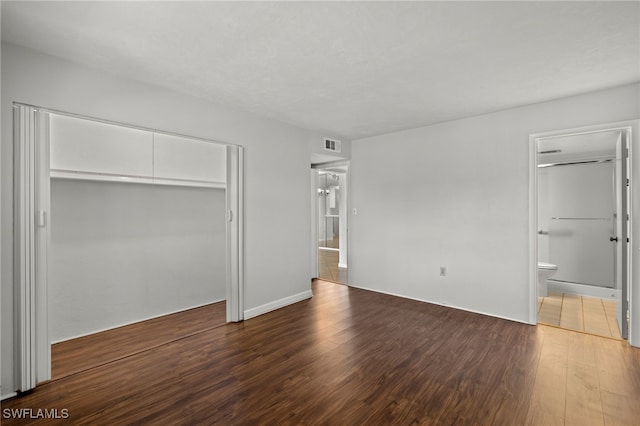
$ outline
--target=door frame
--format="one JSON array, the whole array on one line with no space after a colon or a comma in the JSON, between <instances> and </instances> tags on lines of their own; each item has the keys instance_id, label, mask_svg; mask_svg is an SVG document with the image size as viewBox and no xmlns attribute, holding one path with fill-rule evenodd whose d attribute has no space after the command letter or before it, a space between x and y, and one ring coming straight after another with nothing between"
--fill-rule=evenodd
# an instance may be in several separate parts
<instances>
[{"instance_id":1,"label":"door frame","mask_svg":"<svg viewBox=\"0 0 640 426\"><path fill-rule=\"evenodd\" d=\"M320 218L318 212L318 195L319 171L333 167L345 167L346 185L346 202L344 220L344 231L345 235L344 242L346 246L344 253L347 260L347 268L350 261L349 249L350 245L349 242L350 238L349 233L349 219L351 198L350 177L350 171L351 163L349 159L341 159L335 161L311 164L310 178L311 210L311 222L312 226L311 233L311 245L310 249L311 257L311 272L310 270L311 279L319 278L319 270L318 263L319 251L318 240L319 236L318 231ZM344 232L341 228L340 233ZM347 285L349 283L341 283Z\"/></svg>"},{"instance_id":2,"label":"door frame","mask_svg":"<svg viewBox=\"0 0 640 426\"><path fill-rule=\"evenodd\" d=\"M538 228L537 217L538 203L537 144L538 140L564 136L568 136L595 133L606 131L621 131L626 133L629 163L627 173L629 184L627 201L629 216L627 231L629 242L627 253L626 276L626 288L628 293L629 309L629 327L628 340L631 345L640 347L640 302L640 281L638 276L640 256L635 256L634 251L639 249L638 240L639 230L634 228L634 212L640 210L634 208L634 202L640 201L640 197L634 195L634 188L640 188L633 173L634 169L640 164L639 150L634 148L638 142L638 133L640 125L640 120L630 120L583 127L531 134L529 138L529 278L529 324L537 325L537 284Z\"/></svg>"},{"instance_id":3,"label":"door frame","mask_svg":"<svg viewBox=\"0 0 640 426\"><path fill-rule=\"evenodd\" d=\"M319 232L318 231L319 223L318 204L319 206L318 195L319 173L319 169L317 169L312 166L310 170L310 205L311 241L310 258L311 262L310 279L312 280L319 277L318 245Z\"/></svg>"},{"instance_id":4,"label":"door frame","mask_svg":"<svg viewBox=\"0 0 640 426\"><path fill-rule=\"evenodd\" d=\"M51 345L49 335L48 294L48 255L50 244L49 114L53 113L131 128L199 140L226 146L227 167L225 188L226 204L226 318L227 322L238 322L244 319L244 254L243 150L242 146L110 121L19 103L13 103L14 193L14 232L13 241L14 263L14 305L15 389L19 392L25 392L34 388L38 383L51 379Z\"/></svg>"}]
</instances>

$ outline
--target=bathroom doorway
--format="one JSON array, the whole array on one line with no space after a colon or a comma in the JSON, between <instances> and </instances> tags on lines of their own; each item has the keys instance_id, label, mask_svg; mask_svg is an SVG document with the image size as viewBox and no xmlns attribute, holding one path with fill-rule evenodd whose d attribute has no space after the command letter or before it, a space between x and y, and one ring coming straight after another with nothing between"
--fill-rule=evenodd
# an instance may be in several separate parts
<instances>
[{"instance_id":1,"label":"bathroom doorway","mask_svg":"<svg viewBox=\"0 0 640 426\"><path fill-rule=\"evenodd\" d=\"M316 234L317 278L344 284L348 284L347 245L347 195L348 163L343 163L319 166L314 170L317 174L313 197L315 202L316 218Z\"/></svg>"},{"instance_id":2,"label":"bathroom doorway","mask_svg":"<svg viewBox=\"0 0 640 426\"><path fill-rule=\"evenodd\" d=\"M536 196L536 217L537 299L536 320L540 323L616 339L628 338L629 274L629 173L629 146L630 128L611 127L590 131L561 133L534 137Z\"/></svg>"}]
</instances>

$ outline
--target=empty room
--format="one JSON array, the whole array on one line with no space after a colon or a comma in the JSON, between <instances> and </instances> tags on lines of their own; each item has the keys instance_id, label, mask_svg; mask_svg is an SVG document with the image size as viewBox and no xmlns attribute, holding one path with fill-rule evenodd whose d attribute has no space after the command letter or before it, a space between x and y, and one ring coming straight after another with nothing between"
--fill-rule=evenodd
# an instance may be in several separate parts
<instances>
[{"instance_id":1,"label":"empty room","mask_svg":"<svg viewBox=\"0 0 640 426\"><path fill-rule=\"evenodd\" d=\"M329 424L638 425L640 414L640 2L330 1L219 2L1 1L0 264L0 411L3 424Z\"/></svg>"}]
</instances>

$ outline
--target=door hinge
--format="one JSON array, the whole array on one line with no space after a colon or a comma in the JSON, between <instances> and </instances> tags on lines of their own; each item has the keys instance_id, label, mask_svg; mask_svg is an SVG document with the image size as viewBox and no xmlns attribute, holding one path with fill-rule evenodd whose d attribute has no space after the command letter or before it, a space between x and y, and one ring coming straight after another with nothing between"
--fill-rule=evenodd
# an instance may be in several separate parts
<instances>
[{"instance_id":1,"label":"door hinge","mask_svg":"<svg viewBox=\"0 0 640 426\"><path fill-rule=\"evenodd\" d=\"M228 222L232 222L233 220L233 214L232 210L227 210L226 215L226 219Z\"/></svg>"}]
</instances>

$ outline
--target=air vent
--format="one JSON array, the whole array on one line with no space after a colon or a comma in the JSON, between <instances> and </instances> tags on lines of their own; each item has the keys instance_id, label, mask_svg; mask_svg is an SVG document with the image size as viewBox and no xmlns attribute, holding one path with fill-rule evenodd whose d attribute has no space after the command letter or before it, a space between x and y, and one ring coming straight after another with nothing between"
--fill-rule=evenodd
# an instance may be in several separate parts
<instances>
[{"instance_id":1,"label":"air vent","mask_svg":"<svg viewBox=\"0 0 640 426\"><path fill-rule=\"evenodd\" d=\"M324 139L325 146L325 150L335 152L341 152L341 141L336 140L327 138Z\"/></svg>"}]
</instances>

